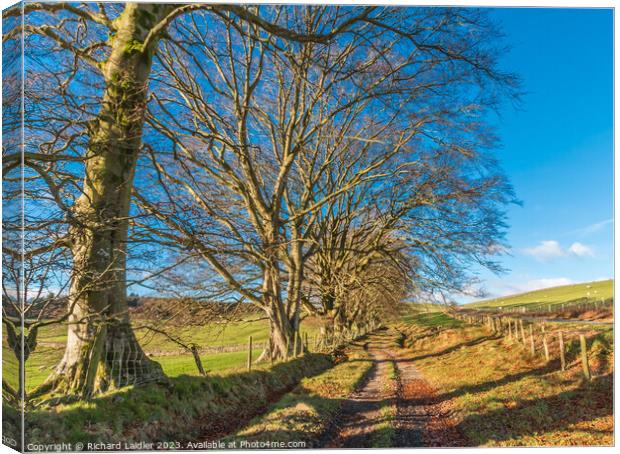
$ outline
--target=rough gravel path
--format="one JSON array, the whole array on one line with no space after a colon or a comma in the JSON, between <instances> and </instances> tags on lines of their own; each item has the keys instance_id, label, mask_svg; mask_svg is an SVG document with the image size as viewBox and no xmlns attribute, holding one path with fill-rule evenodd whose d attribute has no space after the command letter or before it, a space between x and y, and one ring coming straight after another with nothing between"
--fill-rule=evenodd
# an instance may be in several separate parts
<instances>
[{"instance_id":1,"label":"rough gravel path","mask_svg":"<svg viewBox=\"0 0 620 454\"><path fill-rule=\"evenodd\" d=\"M426 445L424 438L424 432L432 417L428 411L428 407L424 403L432 392L431 388L412 362L406 359L402 359L396 362L399 378L398 389L397 414L395 419L396 435L396 446L405 447L422 447Z\"/></svg>"},{"instance_id":2,"label":"rough gravel path","mask_svg":"<svg viewBox=\"0 0 620 454\"><path fill-rule=\"evenodd\" d=\"M431 417L426 411L424 405L419 405L416 401L415 395L411 395L423 383L429 388L424 379L398 346L397 341L399 334L393 330L384 330L372 335L368 339L368 349L373 361L372 368L366 380L354 394L344 403L339 417L335 424L326 447L333 448L366 448L383 446L387 440L391 446L406 447L417 447L424 446L423 435L425 428Z\"/></svg>"}]
</instances>

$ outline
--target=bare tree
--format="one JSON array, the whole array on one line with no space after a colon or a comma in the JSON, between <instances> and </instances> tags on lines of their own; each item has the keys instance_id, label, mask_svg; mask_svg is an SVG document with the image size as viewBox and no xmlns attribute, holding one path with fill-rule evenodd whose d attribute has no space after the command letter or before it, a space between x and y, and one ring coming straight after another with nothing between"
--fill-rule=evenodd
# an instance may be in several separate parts
<instances>
[{"instance_id":1,"label":"bare tree","mask_svg":"<svg viewBox=\"0 0 620 454\"><path fill-rule=\"evenodd\" d=\"M441 181L445 170L435 175L433 161L456 159L455 172L466 169L462 157L469 156L473 166L481 164L479 149L489 144L489 134L477 126L483 113L495 105L496 97L480 97L485 90L510 86L513 80L494 69L493 50L480 43L492 30L477 12L386 9L378 22L368 17L348 38L324 44L315 42L293 43L251 24L234 20L215 25L205 16L194 12L191 22L179 23L159 56L163 70L155 93L156 103L148 122L157 132L149 142L153 165L152 179L160 181L165 189L156 195L137 194L143 208L155 220L150 229L170 242L198 253L233 291L264 310L270 320L274 356L288 355L299 325L305 262L314 253L312 243L320 243L329 232L325 226L315 231L317 220L362 184L391 186L403 183L402 192L386 191L383 202L392 210L384 224L378 238L403 229L403 220L440 183L425 190L424 178ZM315 28L338 21L338 9L300 9L281 7L275 15L301 27L297 34L316 35ZM502 178L488 177L502 194ZM407 191L419 191L419 199L405 200ZM505 201L498 198L489 203L495 208ZM487 31L478 35L481 26Z\"/></svg>"},{"instance_id":2,"label":"bare tree","mask_svg":"<svg viewBox=\"0 0 620 454\"><path fill-rule=\"evenodd\" d=\"M303 41L326 41L345 31L372 12L372 8L358 9L359 14L343 14L334 28L320 30L314 35L297 34L266 10L230 5L126 3L120 4L27 3L6 11L4 18L25 16L24 26L11 29L2 40L18 40L24 34L32 49L41 48L49 54L38 63L41 73L30 79L51 85L53 90L30 93L31 98L54 104L54 96L60 96L59 111L26 112L26 128L38 129L37 142L29 144L35 149L4 155L7 168L17 167L22 160L45 181L54 200L66 213L68 224L68 244L72 257L70 300L71 313L65 356L54 374L41 390L53 389L89 396L94 392L115 384L116 377L133 377L132 383L162 378L161 368L142 353L129 324L126 296L126 258L131 195L137 160L139 156L153 57L158 52L160 40L174 21L194 10L208 11L214 21L245 21L287 39ZM133 356L120 374L114 373L109 359L130 350ZM71 197L64 193L68 186L75 186ZM64 170L58 170L59 163L65 164ZM47 130L45 124L57 127Z\"/></svg>"},{"instance_id":3,"label":"bare tree","mask_svg":"<svg viewBox=\"0 0 620 454\"><path fill-rule=\"evenodd\" d=\"M490 46L495 30L479 10L431 8L259 7L191 4L78 4L62 3L33 3L5 12L5 19L25 14L24 27L16 27L2 38L6 43L25 34L32 52L29 56L25 121L29 139L24 148L4 155L7 172L24 164L47 196L48 204L64 223L44 253L63 246L71 255L67 346L63 360L43 388L88 396L114 385L162 379L161 367L144 355L130 326L127 305L127 261L130 225L140 223L140 228L205 260L231 290L265 310L272 327L274 356L286 356L298 327L309 235L317 215L333 200L362 183L411 169L411 151L430 148L446 151L440 156L462 162L482 147L484 116L513 85L513 77L498 71L494 59L497 52ZM319 189L336 156L363 159L326 191ZM151 159L152 174L164 188L146 195L142 183L148 175L136 172L139 160ZM430 264L446 261L444 254L423 255L437 246L418 244L419 262L436 271ZM482 259L492 248L480 241L464 255L452 255L454 266L464 257ZM501 203L499 180L488 179L487 195ZM482 238L500 231L489 215ZM131 209L131 193L135 193L142 213ZM460 236L452 229L450 248L456 248ZM436 219L436 232L444 232L444 221ZM474 224L463 235L478 234ZM147 105L153 112L146 127ZM149 93L149 84L157 89L154 98Z\"/></svg>"}]
</instances>

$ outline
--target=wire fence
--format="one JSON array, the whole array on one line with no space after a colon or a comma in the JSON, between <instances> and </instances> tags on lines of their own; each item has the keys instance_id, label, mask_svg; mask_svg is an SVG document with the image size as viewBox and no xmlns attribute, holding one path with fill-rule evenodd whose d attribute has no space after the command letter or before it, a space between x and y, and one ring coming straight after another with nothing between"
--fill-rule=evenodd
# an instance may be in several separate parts
<instances>
[{"instance_id":1,"label":"wire fence","mask_svg":"<svg viewBox=\"0 0 620 454\"><path fill-rule=\"evenodd\" d=\"M543 301L530 303L516 304L506 306L480 307L475 310L486 312L496 312L516 314L530 313L545 313L564 314L577 311L580 312L604 310L613 310L614 298L596 298L584 297L568 301L554 302Z\"/></svg>"},{"instance_id":2,"label":"wire fence","mask_svg":"<svg viewBox=\"0 0 620 454\"><path fill-rule=\"evenodd\" d=\"M86 373L92 375L94 381L105 380L110 386L121 387L158 382L162 380L162 376L175 377L183 375L194 376L205 376L211 373L245 372L257 367L266 368L273 364L298 358L306 354L317 353L331 354L347 343L374 329L370 326L365 330L357 330L338 332L301 331L287 348L288 353L286 357L272 360L264 355L261 362L256 362L262 353L270 348L270 342L265 333L256 340L251 335L245 343L199 346L192 343L182 344L170 342L158 343L129 342L120 337L107 338L103 345L96 347L100 353L96 353L94 345L88 355L91 360ZM65 347L61 332L45 332L25 364L26 389L31 391L44 382L56 369L64 353ZM18 389L18 368L17 363L13 368L15 378L14 389ZM104 367L106 373L101 373Z\"/></svg>"},{"instance_id":3,"label":"wire fence","mask_svg":"<svg viewBox=\"0 0 620 454\"><path fill-rule=\"evenodd\" d=\"M540 356L548 363L557 361L561 370L566 370L571 361L580 361L584 377L590 380L592 376L588 354L589 343L597 332L588 327L592 322L577 320L573 321L580 326L565 327L560 324L552 324L542 321L519 317L508 316L503 314L487 314L463 310L455 310L448 313L451 317L470 324L483 325L494 334L505 338L512 343L517 343L527 350L532 357Z\"/></svg>"}]
</instances>

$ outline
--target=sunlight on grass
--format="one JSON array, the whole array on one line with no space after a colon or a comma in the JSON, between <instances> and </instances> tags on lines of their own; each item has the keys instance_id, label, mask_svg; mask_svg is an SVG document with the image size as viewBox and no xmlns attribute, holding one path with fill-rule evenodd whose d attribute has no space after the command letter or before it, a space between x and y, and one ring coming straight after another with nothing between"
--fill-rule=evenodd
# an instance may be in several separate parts
<instances>
[{"instance_id":1,"label":"sunlight on grass","mask_svg":"<svg viewBox=\"0 0 620 454\"><path fill-rule=\"evenodd\" d=\"M597 281L550 288L509 296L482 301L466 305L468 307L491 307L534 304L538 303L557 304L583 298L588 298L594 300L613 298L613 280L606 280L604 281Z\"/></svg>"},{"instance_id":2,"label":"sunlight on grass","mask_svg":"<svg viewBox=\"0 0 620 454\"><path fill-rule=\"evenodd\" d=\"M408 324L414 324L427 327L437 327L452 328L462 326L463 322L455 319L441 312L433 312L429 313L423 313L408 315L401 318L401 322Z\"/></svg>"},{"instance_id":3,"label":"sunlight on grass","mask_svg":"<svg viewBox=\"0 0 620 454\"><path fill-rule=\"evenodd\" d=\"M243 349L251 335L256 348L252 351L255 360L262 351L262 346L268 339L268 324L266 320L255 320L255 316L248 321L232 322L220 325L212 323L201 326L181 327L168 327L168 332L172 335L206 348L229 347L241 347L243 351L206 353L201 356L205 370L216 373L245 368L247 357L247 350ZM32 391L44 382L62 358L66 341L66 324L43 326L39 331L36 350L32 352L26 364L26 391ZM146 330L138 330L136 334L145 352L153 359L159 362L168 376L173 377L185 374L190 375L199 375L192 354L181 351L178 345L161 335L150 333ZM18 385L17 363L13 353L6 343L6 338L3 338L3 380L16 389ZM310 345L314 342L314 337L319 331L320 321L312 316L304 320L301 331L303 337L307 334ZM139 320L134 323L141 324L145 322Z\"/></svg>"},{"instance_id":4,"label":"sunlight on grass","mask_svg":"<svg viewBox=\"0 0 620 454\"><path fill-rule=\"evenodd\" d=\"M201 355L203 366L207 372L214 372L216 373L228 370L246 369L248 353L244 351L239 352L235 352L207 355ZM176 377L180 375L198 375L198 371L193 356L191 355L168 356L154 357L152 358L161 364L167 376L172 377ZM262 351L260 348L253 351L253 358L256 359Z\"/></svg>"},{"instance_id":5,"label":"sunlight on grass","mask_svg":"<svg viewBox=\"0 0 620 454\"><path fill-rule=\"evenodd\" d=\"M547 365L540 357L531 357L526 349L505 339L491 337L483 327L468 325L449 331L447 335L433 335L409 345L414 353L415 364L436 390L438 401L448 406L455 415L458 429L475 445L498 446L599 445L613 444L612 373L611 361L601 362L592 382L583 381L579 361L573 360L568 371L560 372L556 359ZM600 345L599 351L589 350L592 358L613 355L613 349L607 339L610 333L596 335L591 345ZM408 338L419 339L421 333L428 333L433 324L422 318L409 326Z\"/></svg>"},{"instance_id":6,"label":"sunlight on grass","mask_svg":"<svg viewBox=\"0 0 620 454\"><path fill-rule=\"evenodd\" d=\"M226 440L242 439L248 441L276 440L281 441L306 441L308 448L326 428L339 409L343 399L349 396L371 367L371 362L367 352L358 344L348 348L349 360L334 367L317 376L303 379L297 388L283 397L263 415L256 418L242 430L233 436L229 436Z\"/></svg>"}]
</instances>

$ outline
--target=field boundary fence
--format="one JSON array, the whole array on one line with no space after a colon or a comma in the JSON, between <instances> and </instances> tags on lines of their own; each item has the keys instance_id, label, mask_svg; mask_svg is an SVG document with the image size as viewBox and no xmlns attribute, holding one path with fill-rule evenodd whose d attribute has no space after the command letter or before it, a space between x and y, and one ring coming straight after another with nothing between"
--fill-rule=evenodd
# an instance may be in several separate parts
<instances>
[{"instance_id":1,"label":"field boundary fence","mask_svg":"<svg viewBox=\"0 0 620 454\"><path fill-rule=\"evenodd\" d=\"M446 313L451 317L469 324L485 326L491 333L502 337L513 343L517 343L527 350L532 357L538 356L543 358L547 364L557 361L561 370L566 370L571 362L580 361L584 379L592 380L590 362L588 357L589 341L591 345L592 330L587 328L588 322L579 320L573 321L581 327L568 327L564 328L552 322L533 320L521 317L513 317L503 314L488 314L481 312L474 312L453 310Z\"/></svg>"},{"instance_id":2,"label":"field boundary fence","mask_svg":"<svg viewBox=\"0 0 620 454\"><path fill-rule=\"evenodd\" d=\"M613 309L614 303L614 298L594 298L584 297L568 301L560 302L538 302L519 304L514 304L505 306L479 307L475 308L477 311L511 313L515 314L520 313L566 313L576 311L584 312L590 310L594 310Z\"/></svg>"}]
</instances>

